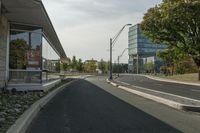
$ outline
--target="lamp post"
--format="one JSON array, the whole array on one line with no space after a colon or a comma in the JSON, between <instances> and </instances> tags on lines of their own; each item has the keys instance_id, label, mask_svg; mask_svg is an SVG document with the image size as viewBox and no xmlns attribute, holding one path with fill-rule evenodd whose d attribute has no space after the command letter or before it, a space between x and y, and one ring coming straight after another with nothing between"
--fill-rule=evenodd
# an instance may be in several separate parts
<instances>
[{"instance_id":1,"label":"lamp post","mask_svg":"<svg viewBox=\"0 0 200 133\"><path fill-rule=\"evenodd\" d=\"M121 55L118 56L118 78L119 76L119 61L121 57L122 57L126 50L128 50L128 48L125 48L121 54Z\"/></svg>"},{"instance_id":2,"label":"lamp post","mask_svg":"<svg viewBox=\"0 0 200 133\"><path fill-rule=\"evenodd\" d=\"M112 49L114 46L114 45L116 42L118 38L126 26L130 26L133 24L127 24L125 25L124 25L120 31L112 38L110 38L110 80L112 80L113 79L112 74Z\"/></svg>"},{"instance_id":3,"label":"lamp post","mask_svg":"<svg viewBox=\"0 0 200 133\"><path fill-rule=\"evenodd\" d=\"M0 0L0 15L2 15L2 1Z\"/></svg>"}]
</instances>

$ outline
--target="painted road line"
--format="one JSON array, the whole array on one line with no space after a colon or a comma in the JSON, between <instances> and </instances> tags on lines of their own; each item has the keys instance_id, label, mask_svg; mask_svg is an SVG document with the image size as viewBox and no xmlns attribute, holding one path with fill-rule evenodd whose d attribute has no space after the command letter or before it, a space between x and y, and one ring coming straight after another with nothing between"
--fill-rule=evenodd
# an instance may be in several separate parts
<instances>
[{"instance_id":1,"label":"painted road line","mask_svg":"<svg viewBox=\"0 0 200 133\"><path fill-rule=\"evenodd\" d=\"M199 102L200 104L200 100L190 98L186 97L173 94L159 91L154 90L142 87L133 85L131 85L132 87L140 89L147 90L149 91L158 93L167 95L175 97L184 99L189 100L196 102ZM122 83L122 84L125 82L117 81L118 82Z\"/></svg>"},{"instance_id":2,"label":"painted road line","mask_svg":"<svg viewBox=\"0 0 200 133\"><path fill-rule=\"evenodd\" d=\"M126 91L137 95L143 97L154 101L168 106L176 109L188 111L194 111L199 112L200 110L200 106L192 105L182 104L178 102L167 99L157 96L146 93L139 91L126 87L122 86L119 86L117 87Z\"/></svg>"},{"instance_id":3,"label":"painted road line","mask_svg":"<svg viewBox=\"0 0 200 133\"><path fill-rule=\"evenodd\" d=\"M200 90L192 89L192 91L197 92L199 92L200 94Z\"/></svg>"},{"instance_id":4,"label":"painted road line","mask_svg":"<svg viewBox=\"0 0 200 133\"><path fill-rule=\"evenodd\" d=\"M153 85L162 86L164 85L162 84L154 83L156 84Z\"/></svg>"},{"instance_id":5,"label":"painted road line","mask_svg":"<svg viewBox=\"0 0 200 133\"><path fill-rule=\"evenodd\" d=\"M188 111L200 112L200 100L193 99L185 97L175 95L167 93L156 91L141 87L135 86L132 85L132 87L136 88L143 89L159 93L167 95L170 95L177 98L188 100L192 101L191 104L183 104L179 102L170 100L171 99L167 99L159 96L154 96L156 95L146 93L138 90L133 90L135 89L130 88L120 85L117 87L126 91L137 95L154 101L171 107L177 109L181 110ZM197 102L198 104L196 105L192 102ZM110 83L112 83L111 81Z\"/></svg>"}]
</instances>

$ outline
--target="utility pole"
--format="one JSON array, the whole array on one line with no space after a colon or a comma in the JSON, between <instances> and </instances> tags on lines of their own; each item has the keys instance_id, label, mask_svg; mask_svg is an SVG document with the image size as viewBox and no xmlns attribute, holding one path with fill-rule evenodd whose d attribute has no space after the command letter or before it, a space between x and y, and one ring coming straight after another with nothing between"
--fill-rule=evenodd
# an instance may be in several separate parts
<instances>
[{"instance_id":1,"label":"utility pole","mask_svg":"<svg viewBox=\"0 0 200 133\"><path fill-rule=\"evenodd\" d=\"M120 56L118 56L118 76L119 78L119 73L120 69L119 64L119 60Z\"/></svg>"},{"instance_id":2,"label":"utility pole","mask_svg":"<svg viewBox=\"0 0 200 133\"><path fill-rule=\"evenodd\" d=\"M113 79L112 74L112 38L110 38L110 80L112 80Z\"/></svg>"},{"instance_id":3,"label":"utility pole","mask_svg":"<svg viewBox=\"0 0 200 133\"><path fill-rule=\"evenodd\" d=\"M126 26L130 26L133 24L127 24L125 25L124 25L118 33L112 38L110 38L110 80L112 80L113 79L112 74L112 49L114 46L114 45L116 42L118 38Z\"/></svg>"},{"instance_id":4,"label":"utility pole","mask_svg":"<svg viewBox=\"0 0 200 133\"><path fill-rule=\"evenodd\" d=\"M0 0L0 17L2 13L2 1Z\"/></svg>"},{"instance_id":5,"label":"utility pole","mask_svg":"<svg viewBox=\"0 0 200 133\"><path fill-rule=\"evenodd\" d=\"M139 74L139 55L137 53L137 74Z\"/></svg>"}]
</instances>

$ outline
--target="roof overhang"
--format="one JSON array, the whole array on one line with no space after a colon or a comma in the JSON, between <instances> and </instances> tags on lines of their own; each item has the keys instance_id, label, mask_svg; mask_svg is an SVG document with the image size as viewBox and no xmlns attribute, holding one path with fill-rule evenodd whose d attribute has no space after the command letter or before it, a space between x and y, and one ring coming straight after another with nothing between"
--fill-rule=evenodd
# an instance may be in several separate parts
<instances>
[{"instance_id":1,"label":"roof overhang","mask_svg":"<svg viewBox=\"0 0 200 133\"><path fill-rule=\"evenodd\" d=\"M6 9L7 13L6 11L5 15L10 23L11 22L12 22L24 24L33 25L41 27L43 27L43 31L45 35L51 43L52 46L60 57L62 59L68 58L67 57L61 44L54 28L49 17L41 0L1 0L3 5Z\"/></svg>"}]
</instances>

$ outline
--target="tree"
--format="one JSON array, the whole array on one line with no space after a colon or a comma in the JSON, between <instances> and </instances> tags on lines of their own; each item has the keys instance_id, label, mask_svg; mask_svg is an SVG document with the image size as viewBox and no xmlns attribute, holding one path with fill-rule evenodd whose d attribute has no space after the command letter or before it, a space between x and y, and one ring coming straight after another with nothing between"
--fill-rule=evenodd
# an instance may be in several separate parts
<instances>
[{"instance_id":1,"label":"tree","mask_svg":"<svg viewBox=\"0 0 200 133\"><path fill-rule=\"evenodd\" d=\"M77 63L76 56L73 56L72 58L71 65L72 70L73 69L77 69Z\"/></svg>"},{"instance_id":2,"label":"tree","mask_svg":"<svg viewBox=\"0 0 200 133\"><path fill-rule=\"evenodd\" d=\"M82 72L83 70L83 64L81 59L79 59L77 63L77 66L76 67L79 72Z\"/></svg>"},{"instance_id":3,"label":"tree","mask_svg":"<svg viewBox=\"0 0 200 133\"><path fill-rule=\"evenodd\" d=\"M146 63L144 66L147 73L154 73L155 67L154 63L153 62L153 61Z\"/></svg>"},{"instance_id":4,"label":"tree","mask_svg":"<svg viewBox=\"0 0 200 133\"><path fill-rule=\"evenodd\" d=\"M69 58L66 60L68 61L63 63L63 67L64 71L65 71L69 70L71 65L70 66L71 62L71 59Z\"/></svg>"},{"instance_id":5,"label":"tree","mask_svg":"<svg viewBox=\"0 0 200 133\"><path fill-rule=\"evenodd\" d=\"M106 64L106 72L107 74L110 70L110 61L107 61Z\"/></svg>"},{"instance_id":6,"label":"tree","mask_svg":"<svg viewBox=\"0 0 200 133\"><path fill-rule=\"evenodd\" d=\"M104 74L106 70L106 63L102 58L101 60L98 64L98 67Z\"/></svg>"},{"instance_id":7,"label":"tree","mask_svg":"<svg viewBox=\"0 0 200 133\"><path fill-rule=\"evenodd\" d=\"M170 47L164 51L158 52L157 55L158 57L162 58L163 62L164 61L167 68L171 73L173 75L176 69L176 65L177 67L178 65L179 64L188 57L187 56L187 55L178 49L176 48L172 48Z\"/></svg>"},{"instance_id":8,"label":"tree","mask_svg":"<svg viewBox=\"0 0 200 133\"><path fill-rule=\"evenodd\" d=\"M147 13L145 15L141 24L141 27L144 32L144 34L154 42L156 43L165 44L180 51L181 51L191 57L199 68L199 81L200 79L200 14L200 0L163 0L163 3L154 7L149 9Z\"/></svg>"}]
</instances>

